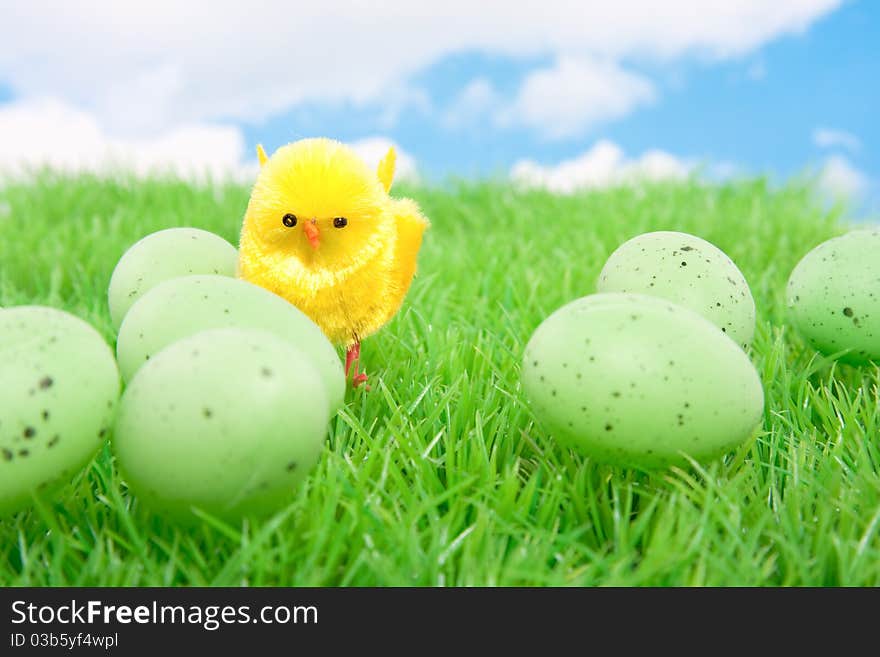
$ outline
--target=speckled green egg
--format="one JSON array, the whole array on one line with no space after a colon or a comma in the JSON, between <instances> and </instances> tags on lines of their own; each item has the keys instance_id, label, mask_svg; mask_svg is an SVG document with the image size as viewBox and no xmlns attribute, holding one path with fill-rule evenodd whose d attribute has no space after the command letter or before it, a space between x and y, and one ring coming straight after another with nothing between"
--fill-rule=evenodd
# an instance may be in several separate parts
<instances>
[{"instance_id":1,"label":"speckled green egg","mask_svg":"<svg viewBox=\"0 0 880 657\"><path fill-rule=\"evenodd\" d=\"M234 276L236 272L238 253L234 246L222 238L207 231L191 228L171 228L147 235L127 250L116 265L109 284L108 296L110 312L115 328L119 328L127 312L137 299L158 283L169 279L192 274L211 274Z\"/></svg>"},{"instance_id":2,"label":"speckled green egg","mask_svg":"<svg viewBox=\"0 0 880 657\"><path fill-rule=\"evenodd\" d=\"M124 380L129 380L141 365L163 348L179 339L210 328L236 327L266 329L292 342L313 360L319 372L333 414L342 406L345 392L345 378L339 356L320 328L295 306L265 289L242 280L221 276L204 275L184 277L163 282L153 288L132 307L120 328L117 343L117 357Z\"/></svg>"},{"instance_id":3,"label":"speckled green egg","mask_svg":"<svg viewBox=\"0 0 880 657\"><path fill-rule=\"evenodd\" d=\"M598 460L647 469L685 463L684 454L699 460L714 458L748 439L763 419L763 391L759 375L743 350L719 331L715 325L693 311L659 298L639 294L609 293L583 297L555 311L535 331L525 350L522 374L524 392L543 427L560 442Z\"/></svg>"},{"instance_id":4,"label":"speckled green egg","mask_svg":"<svg viewBox=\"0 0 880 657\"><path fill-rule=\"evenodd\" d=\"M150 507L171 516L191 516L192 506L224 518L267 514L292 501L296 488L318 460L326 437L329 418L328 401L312 359L294 345L265 330L231 328L207 330L179 341L164 349L140 369L122 396L112 444L123 475L133 492Z\"/></svg>"},{"instance_id":5,"label":"speckled green egg","mask_svg":"<svg viewBox=\"0 0 880 657\"><path fill-rule=\"evenodd\" d=\"M628 292L646 294L666 299L695 311L710 320L744 348L750 344L754 334L756 314L754 301L745 278L730 258L711 243L687 233L660 231L640 235L622 244L610 257L601 271L597 285L597 292Z\"/></svg>"},{"instance_id":6,"label":"speckled green egg","mask_svg":"<svg viewBox=\"0 0 880 657\"><path fill-rule=\"evenodd\" d=\"M99 333L87 323L68 313L46 307L25 306L5 309L0 313L0 515L25 508L34 497L49 493L60 484L70 481L106 441L119 391L119 378L112 352Z\"/></svg>"},{"instance_id":7,"label":"speckled green egg","mask_svg":"<svg viewBox=\"0 0 880 657\"><path fill-rule=\"evenodd\" d=\"M855 231L822 243L804 256L791 273L787 288L787 304L790 321L815 349L829 355L847 352L840 359L853 364L861 364L870 361L880 362L880 228Z\"/></svg>"}]
</instances>

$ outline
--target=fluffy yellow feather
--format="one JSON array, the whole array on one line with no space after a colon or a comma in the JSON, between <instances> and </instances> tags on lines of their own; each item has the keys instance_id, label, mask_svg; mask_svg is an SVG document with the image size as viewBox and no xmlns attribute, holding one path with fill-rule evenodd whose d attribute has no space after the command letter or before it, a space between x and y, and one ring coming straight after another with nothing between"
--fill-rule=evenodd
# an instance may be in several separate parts
<instances>
[{"instance_id":1,"label":"fluffy yellow feather","mask_svg":"<svg viewBox=\"0 0 880 657\"><path fill-rule=\"evenodd\" d=\"M391 148L374 173L351 149L333 139L304 139L280 148L270 157L258 146L261 168L246 211L240 241L239 276L284 297L313 319L333 342L347 347L346 373L354 362L354 384L362 383L367 377L357 372L360 341L378 330L397 313L415 275L417 254L428 222L412 199L392 199L389 194L395 167L395 152Z\"/></svg>"}]
</instances>

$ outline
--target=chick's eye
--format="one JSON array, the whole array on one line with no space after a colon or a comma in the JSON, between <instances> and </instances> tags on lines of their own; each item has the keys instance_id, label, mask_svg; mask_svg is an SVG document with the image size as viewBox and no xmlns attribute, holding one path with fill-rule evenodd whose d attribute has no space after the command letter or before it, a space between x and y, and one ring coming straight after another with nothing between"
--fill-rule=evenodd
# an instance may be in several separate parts
<instances>
[{"instance_id":1,"label":"chick's eye","mask_svg":"<svg viewBox=\"0 0 880 657\"><path fill-rule=\"evenodd\" d=\"M282 221L283 225L287 227L294 227L297 223L297 219L295 215L288 213L283 216Z\"/></svg>"},{"instance_id":2,"label":"chick's eye","mask_svg":"<svg viewBox=\"0 0 880 657\"><path fill-rule=\"evenodd\" d=\"M343 228L348 225L348 220L344 217L337 217L333 219L333 224L335 228Z\"/></svg>"}]
</instances>

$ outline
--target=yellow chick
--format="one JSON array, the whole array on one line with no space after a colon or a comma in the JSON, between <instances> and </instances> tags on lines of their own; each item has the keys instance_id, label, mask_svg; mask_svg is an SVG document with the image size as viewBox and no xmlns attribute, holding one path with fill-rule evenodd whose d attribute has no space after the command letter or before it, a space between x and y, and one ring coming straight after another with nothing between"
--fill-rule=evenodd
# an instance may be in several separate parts
<instances>
[{"instance_id":1,"label":"yellow chick","mask_svg":"<svg viewBox=\"0 0 880 657\"><path fill-rule=\"evenodd\" d=\"M417 254L428 222L412 199L392 199L389 195L395 168L395 153L392 147L373 172L351 149L333 139L304 139L279 148L269 159L260 145L257 149L261 169L249 201L240 237L239 276L287 299L319 325L332 342L346 346L346 377L354 364L353 386L366 382L368 375L358 372L361 340L377 331L397 313L415 275Z\"/></svg>"}]
</instances>

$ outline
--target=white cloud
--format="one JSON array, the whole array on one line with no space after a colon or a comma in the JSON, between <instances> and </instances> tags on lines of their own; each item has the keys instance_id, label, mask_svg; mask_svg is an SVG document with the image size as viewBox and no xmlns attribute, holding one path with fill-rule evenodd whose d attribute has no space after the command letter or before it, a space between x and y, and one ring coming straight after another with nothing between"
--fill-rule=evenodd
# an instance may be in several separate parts
<instances>
[{"instance_id":1,"label":"white cloud","mask_svg":"<svg viewBox=\"0 0 880 657\"><path fill-rule=\"evenodd\" d=\"M547 137L556 139L577 135L597 123L625 115L637 106L651 102L656 95L650 80L624 70L613 62L587 57L576 58L565 56L559 58L553 67L536 71L527 76L512 107L503 111L499 118L503 124L520 123L531 126Z\"/></svg>"},{"instance_id":2,"label":"white cloud","mask_svg":"<svg viewBox=\"0 0 880 657\"><path fill-rule=\"evenodd\" d=\"M853 134L846 131L827 128L817 128L812 135L813 144L821 148L832 148L839 147L851 151L858 151L861 146L861 142L859 138Z\"/></svg>"},{"instance_id":3,"label":"white cloud","mask_svg":"<svg viewBox=\"0 0 880 657\"><path fill-rule=\"evenodd\" d=\"M372 168L376 168L381 159L387 154L389 148L394 147L396 154L396 164L395 181L402 180L415 181L419 178L415 159L392 140L385 137L377 136L362 139L349 144L354 151Z\"/></svg>"},{"instance_id":4,"label":"white cloud","mask_svg":"<svg viewBox=\"0 0 880 657\"><path fill-rule=\"evenodd\" d=\"M578 189L603 187L669 180L683 180L693 171L693 164L660 150L650 150L635 159L627 159L619 146L609 140L602 140L578 157L545 167L531 160L520 160L511 168L511 179L525 186L542 187L557 193L570 193Z\"/></svg>"},{"instance_id":5,"label":"white cloud","mask_svg":"<svg viewBox=\"0 0 880 657\"><path fill-rule=\"evenodd\" d=\"M457 127L471 121L477 116L484 115L495 109L500 101L500 97L489 80L482 78L476 78L468 83L461 91L446 110L442 120L447 127Z\"/></svg>"},{"instance_id":6,"label":"white cloud","mask_svg":"<svg viewBox=\"0 0 880 657\"><path fill-rule=\"evenodd\" d=\"M88 171L98 173L109 173L124 170L140 175L155 173L169 173L189 179L228 178L249 182L256 178L257 161L245 161L245 140L239 128L227 125L189 124L145 138L119 138L108 135L95 116L57 100L45 99L14 102L0 106L0 174L19 175L44 166L68 172ZM371 137L351 144L355 151L374 167L394 142L382 137ZM414 158L396 146L398 178L416 178L416 166Z\"/></svg>"},{"instance_id":7,"label":"white cloud","mask_svg":"<svg viewBox=\"0 0 880 657\"><path fill-rule=\"evenodd\" d=\"M224 177L238 173L244 151L244 139L238 127L195 123L180 126L147 138L115 138L106 133L95 116L57 100L43 99L18 101L0 106L0 172L18 173L45 166L60 170L104 172L121 168L142 175L153 172L166 172L189 178L204 176Z\"/></svg>"},{"instance_id":8,"label":"white cloud","mask_svg":"<svg viewBox=\"0 0 880 657\"><path fill-rule=\"evenodd\" d=\"M718 58L744 54L783 34L797 33L841 4L839 0L720 0L709 3L684 0L666 0L658 12L656 3L645 0L617 0L611 3L544 0L539 7L505 0L448 0L427 10L414 9L410 0L390 0L378 8L374 3L337 0L306 3L269 0L247 4L236 0L195 1L155 0L148 3L74 0L63 3L21 2L0 23L0 76L19 97L58 97L92 113L115 133L156 133L176 124L237 120L258 121L303 101L343 101L384 105L389 98L406 97L407 77L448 54L475 51L511 56L595 57L604 62L643 56L672 58L696 51ZM526 102L527 117L542 115Z\"/></svg>"},{"instance_id":9,"label":"white cloud","mask_svg":"<svg viewBox=\"0 0 880 657\"><path fill-rule=\"evenodd\" d=\"M382 111L377 123L384 129L390 129L396 125L401 114L406 110L412 110L426 115L430 113L432 107L430 97L424 89L405 87L398 87L387 92L383 100Z\"/></svg>"},{"instance_id":10,"label":"white cloud","mask_svg":"<svg viewBox=\"0 0 880 657\"><path fill-rule=\"evenodd\" d=\"M868 177L851 163L848 159L840 155L833 155L827 159L818 176L818 185L821 191L836 199L855 199L864 195L870 184Z\"/></svg>"}]
</instances>

